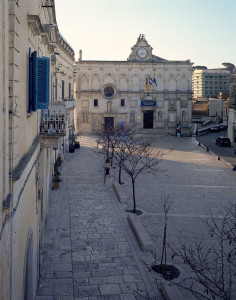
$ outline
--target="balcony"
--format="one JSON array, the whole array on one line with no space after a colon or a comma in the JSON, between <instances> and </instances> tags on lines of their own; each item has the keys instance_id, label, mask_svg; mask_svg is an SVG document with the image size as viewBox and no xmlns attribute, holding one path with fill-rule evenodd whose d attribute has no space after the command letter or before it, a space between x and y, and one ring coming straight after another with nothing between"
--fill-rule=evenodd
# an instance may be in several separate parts
<instances>
[{"instance_id":1,"label":"balcony","mask_svg":"<svg viewBox=\"0 0 236 300\"><path fill-rule=\"evenodd\" d=\"M76 107L76 101L73 99L68 99L64 100L64 101L66 109L70 109L68 110L73 109Z\"/></svg>"},{"instance_id":2,"label":"balcony","mask_svg":"<svg viewBox=\"0 0 236 300\"><path fill-rule=\"evenodd\" d=\"M57 144L59 139L64 136L66 135L66 108L64 103L60 101L61 102L56 102L52 103L49 107L49 109L46 109L42 110L42 116L40 128L40 133L42 136L41 147L44 148L57 148Z\"/></svg>"}]
</instances>

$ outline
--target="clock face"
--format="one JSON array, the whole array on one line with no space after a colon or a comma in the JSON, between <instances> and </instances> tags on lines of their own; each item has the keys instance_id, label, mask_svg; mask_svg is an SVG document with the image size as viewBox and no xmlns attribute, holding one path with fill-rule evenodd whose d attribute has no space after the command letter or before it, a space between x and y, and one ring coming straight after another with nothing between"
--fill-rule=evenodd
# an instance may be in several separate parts
<instances>
[{"instance_id":1,"label":"clock face","mask_svg":"<svg viewBox=\"0 0 236 300\"><path fill-rule=\"evenodd\" d=\"M137 51L137 55L139 58L143 58L147 57L147 53L148 54L146 49L142 48L139 48Z\"/></svg>"},{"instance_id":2,"label":"clock face","mask_svg":"<svg viewBox=\"0 0 236 300\"><path fill-rule=\"evenodd\" d=\"M103 92L105 97L108 98L110 98L114 96L114 88L111 86L107 86L105 87Z\"/></svg>"}]
</instances>

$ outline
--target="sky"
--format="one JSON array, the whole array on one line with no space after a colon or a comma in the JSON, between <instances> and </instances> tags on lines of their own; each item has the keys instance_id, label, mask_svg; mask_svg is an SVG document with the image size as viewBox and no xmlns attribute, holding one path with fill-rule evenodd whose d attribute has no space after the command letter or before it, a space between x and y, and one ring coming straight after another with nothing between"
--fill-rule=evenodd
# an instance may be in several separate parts
<instances>
[{"instance_id":1,"label":"sky","mask_svg":"<svg viewBox=\"0 0 236 300\"><path fill-rule=\"evenodd\" d=\"M86 0L55 0L56 8L56 16L59 30L75 51L75 59L78 60L79 50L83 50L83 60L126 60L131 52L131 48L136 42L139 34L144 34L148 42L153 49L153 54L169 60L185 60L190 59L195 65L203 65L209 68L221 68L223 62L229 62L236 65L236 0Z\"/></svg>"}]
</instances>

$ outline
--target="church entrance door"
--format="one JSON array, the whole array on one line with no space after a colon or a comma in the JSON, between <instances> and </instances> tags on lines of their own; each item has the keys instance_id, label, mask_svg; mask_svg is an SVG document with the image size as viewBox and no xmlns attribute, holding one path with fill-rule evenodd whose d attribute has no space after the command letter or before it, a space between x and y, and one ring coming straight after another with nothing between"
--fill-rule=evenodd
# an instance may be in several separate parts
<instances>
[{"instance_id":1,"label":"church entrance door","mask_svg":"<svg viewBox=\"0 0 236 300\"><path fill-rule=\"evenodd\" d=\"M114 129L114 117L105 117L104 120L104 129L106 130L113 131Z\"/></svg>"},{"instance_id":2,"label":"church entrance door","mask_svg":"<svg viewBox=\"0 0 236 300\"><path fill-rule=\"evenodd\" d=\"M153 110L145 110L147 111L143 111L143 128L153 128Z\"/></svg>"}]
</instances>

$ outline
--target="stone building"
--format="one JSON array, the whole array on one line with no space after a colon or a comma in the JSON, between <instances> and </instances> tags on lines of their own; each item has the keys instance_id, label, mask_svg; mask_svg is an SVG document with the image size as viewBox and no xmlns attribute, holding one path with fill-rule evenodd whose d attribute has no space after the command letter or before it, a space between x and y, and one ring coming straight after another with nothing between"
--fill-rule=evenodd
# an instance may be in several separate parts
<instances>
[{"instance_id":1,"label":"stone building","mask_svg":"<svg viewBox=\"0 0 236 300\"><path fill-rule=\"evenodd\" d=\"M230 85L229 107L228 126L228 137L230 138L232 145L236 146L236 74L231 74Z\"/></svg>"},{"instance_id":2,"label":"stone building","mask_svg":"<svg viewBox=\"0 0 236 300\"><path fill-rule=\"evenodd\" d=\"M183 61L172 61L164 59L153 54L152 48L148 43L144 35L142 33L138 38L136 44L132 47L131 52L127 61L94 61L82 60L82 50L80 53L80 57L76 64L76 69L77 73L76 77L77 119L78 130L83 133L88 133L95 132L107 125L118 126L124 122L126 127L131 127L154 128L163 130L167 133L175 135L177 126L181 122L181 134L187 136L191 135L192 92L192 64L189 60Z\"/></svg>"},{"instance_id":3,"label":"stone building","mask_svg":"<svg viewBox=\"0 0 236 300\"><path fill-rule=\"evenodd\" d=\"M39 270L40 252L50 196L53 180L53 165L58 154L65 155L67 150L59 146L69 144L69 129L74 127L73 113L75 106L73 99L73 76L74 54L73 50L59 32L57 27L54 1L34 0L1 0L0 5L0 199L1 203L0 218L0 299L7 300L30 300L35 299Z\"/></svg>"}]
</instances>

